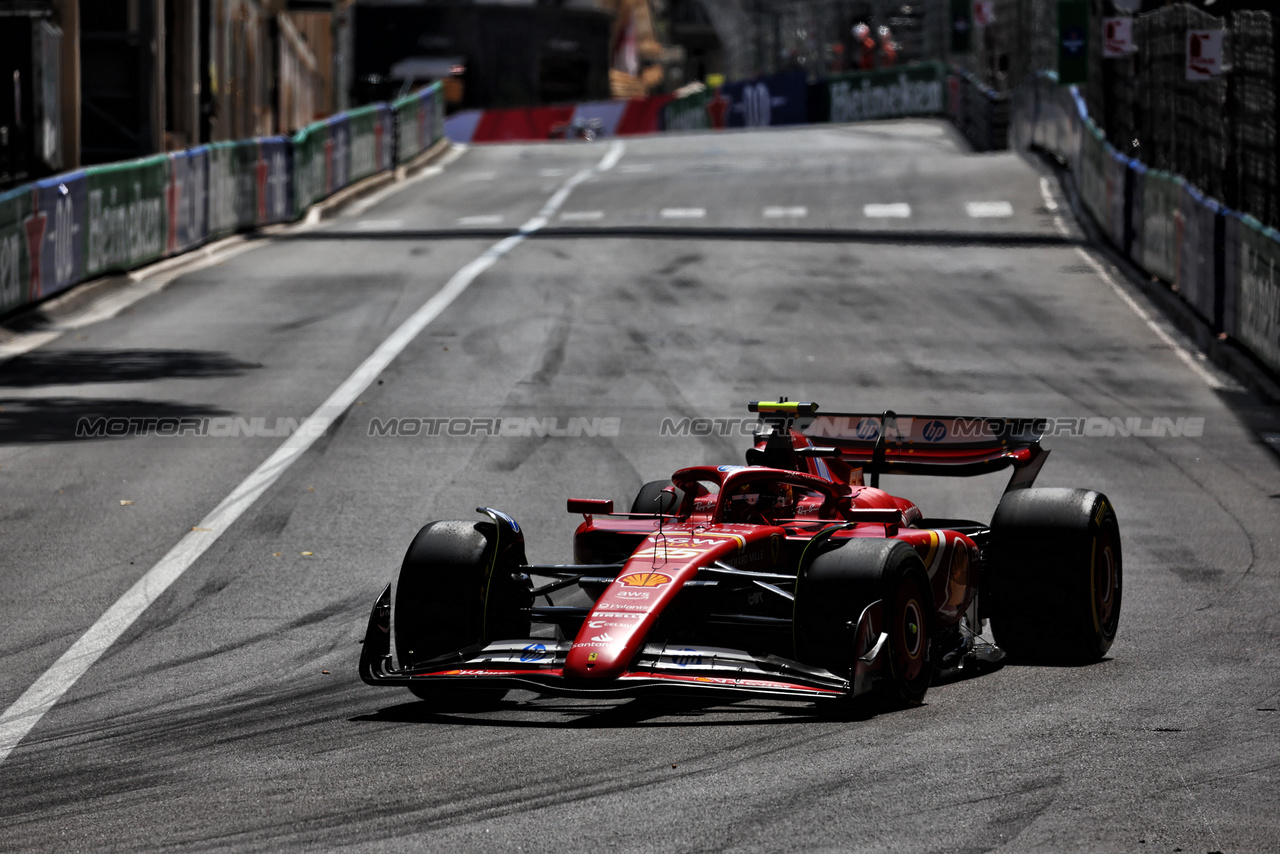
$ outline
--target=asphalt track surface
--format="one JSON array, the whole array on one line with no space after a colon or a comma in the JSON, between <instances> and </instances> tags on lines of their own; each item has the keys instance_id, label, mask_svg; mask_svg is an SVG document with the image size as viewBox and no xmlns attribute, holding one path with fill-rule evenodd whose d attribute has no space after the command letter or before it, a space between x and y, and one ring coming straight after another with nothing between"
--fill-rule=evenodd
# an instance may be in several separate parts
<instances>
[{"instance_id":1,"label":"asphalt track surface","mask_svg":"<svg viewBox=\"0 0 1280 854\"><path fill-rule=\"evenodd\" d=\"M1010 153L973 155L942 122L891 123L628 140L618 164L576 185L542 230L508 249L401 351L349 408L119 637L0 763L0 849L626 851L1271 851L1280 845L1280 466L1248 425L1272 414L1155 331L1120 294L1153 311L1125 282L1107 283L1081 253L1082 234L1047 207L1038 166ZM1124 535L1125 597L1119 638L1105 661L1085 668L1017 667L932 687L922 707L845 722L816 718L805 704L754 702L718 705L569 701L513 691L497 713L431 714L406 691L363 686L355 669L368 610L422 523L494 505L521 520L534 561L567 561L575 519L563 511L567 495L629 501L640 484L688 464L741 462L746 436L661 436L663 419L743 417L745 401L784 394L835 408L1029 416L1205 419L1199 437L1053 437L1040 485L1089 486L1110 495ZM305 418L456 273L540 211L564 183L605 156L599 143L474 147L435 176L411 183L371 206L185 276L124 312L0 365L0 709L8 709L129 589L285 441L281 437L76 437L79 416ZM617 437L370 436L371 418L618 418ZM989 519L1001 482L897 482L930 515Z\"/></svg>"}]
</instances>

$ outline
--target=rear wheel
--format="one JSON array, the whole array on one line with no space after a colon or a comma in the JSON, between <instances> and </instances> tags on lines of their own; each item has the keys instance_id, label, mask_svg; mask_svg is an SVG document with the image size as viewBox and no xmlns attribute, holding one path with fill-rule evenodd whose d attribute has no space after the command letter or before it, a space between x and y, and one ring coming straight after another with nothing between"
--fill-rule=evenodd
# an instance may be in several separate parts
<instances>
[{"instance_id":1,"label":"rear wheel","mask_svg":"<svg viewBox=\"0 0 1280 854\"><path fill-rule=\"evenodd\" d=\"M928 659L934 612L931 590L923 563L911 546L896 540L852 539L819 555L800 573L795 600L794 628L797 660L819 666L839 675L852 678L859 650L854 647L858 620L866 606L878 600L884 604L884 630L888 635L888 664L874 688L875 697L892 708L921 703L934 673Z\"/></svg>"},{"instance_id":2,"label":"rear wheel","mask_svg":"<svg viewBox=\"0 0 1280 854\"><path fill-rule=\"evenodd\" d=\"M1115 512L1104 494L1082 489L1041 488L1016 491L1003 497L992 521L990 580L983 586L990 592L991 622L996 643L1017 660L1081 664L1097 661L1109 650L1116 636L1122 599L1122 558L1119 528Z\"/></svg>"},{"instance_id":3,"label":"rear wheel","mask_svg":"<svg viewBox=\"0 0 1280 854\"><path fill-rule=\"evenodd\" d=\"M522 556L495 554L497 530L490 522L443 521L431 523L421 529L410 545L392 589L391 615L396 652L402 669L458 650L499 639L527 637L531 626L521 610L529 595L512 577L512 560L522 560ZM453 685L424 684L409 686L414 695L446 708L491 707L506 693L501 690L457 688Z\"/></svg>"}]
</instances>

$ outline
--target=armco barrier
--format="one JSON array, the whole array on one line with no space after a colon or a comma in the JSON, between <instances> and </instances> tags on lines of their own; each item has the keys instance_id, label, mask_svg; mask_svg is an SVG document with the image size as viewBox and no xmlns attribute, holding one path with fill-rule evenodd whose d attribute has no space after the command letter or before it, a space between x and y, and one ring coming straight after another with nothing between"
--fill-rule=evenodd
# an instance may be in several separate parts
<instances>
[{"instance_id":1,"label":"armco barrier","mask_svg":"<svg viewBox=\"0 0 1280 854\"><path fill-rule=\"evenodd\" d=\"M1180 294L1198 314L1216 330L1220 330L1222 315L1222 295L1215 269L1215 258L1221 250L1221 241L1217 239L1217 227L1221 214L1221 206L1215 201L1204 196L1188 183L1184 183L1177 213L1180 230L1178 237L1178 281Z\"/></svg>"},{"instance_id":2,"label":"armco barrier","mask_svg":"<svg viewBox=\"0 0 1280 854\"><path fill-rule=\"evenodd\" d=\"M294 136L215 143L144 159L93 167L52 177L0 194L0 313L8 312L106 272L126 270L193 249L207 240L248 228L298 219L310 205L361 179L393 168L399 158L397 140L413 140L415 150L400 161L409 160L443 137L442 103L438 85L401 101L417 103L416 128L397 133L397 110L386 104L371 105L312 124Z\"/></svg>"},{"instance_id":3,"label":"armco barrier","mask_svg":"<svg viewBox=\"0 0 1280 854\"><path fill-rule=\"evenodd\" d=\"M0 195L0 311L8 311L29 301L28 290L31 282L26 225L32 214L32 188L20 187Z\"/></svg>"},{"instance_id":4,"label":"armco barrier","mask_svg":"<svg viewBox=\"0 0 1280 854\"><path fill-rule=\"evenodd\" d=\"M1141 252L1135 254L1135 258L1146 270L1172 284L1178 284L1179 261L1178 252L1180 236L1179 211L1183 180L1179 177L1162 171L1149 169L1145 175L1142 203L1143 218Z\"/></svg>"},{"instance_id":5,"label":"armco barrier","mask_svg":"<svg viewBox=\"0 0 1280 854\"><path fill-rule=\"evenodd\" d=\"M973 74L961 69L954 69L947 80L948 92L947 114L975 149L981 151L995 150L1007 148L1008 142L1010 99L1008 93L998 93L983 84Z\"/></svg>"},{"instance_id":6,"label":"armco barrier","mask_svg":"<svg viewBox=\"0 0 1280 854\"><path fill-rule=\"evenodd\" d=\"M1093 124L1076 87L1060 87L1051 75L1042 75L1029 81L1013 100L1017 113L1012 118L1018 142L1043 149L1065 162L1074 177L1083 206L1115 246L1146 271L1169 283L1213 332L1224 332L1238 341L1273 372L1280 373L1280 233L1224 207L1178 176L1157 170L1123 156L1109 146Z\"/></svg>"},{"instance_id":7,"label":"armco barrier","mask_svg":"<svg viewBox=\"0 0 1280 854\"><path fill-rule=\"evenodd\" d=\"M444 120L444 101L441 82L437 82L423 90L396 100L392 105L396 130L396 159L399 164L407 163L429 148L443 134Z\"/></svg>"},{"instance_id":8,"label":"armco barrier","mask_svg":"<svg viewBox=\"0 0 1280 854\"><path fill-rule=\"evenodd\" d=\"M1242 342L1264 363L1274 370L1280 371L1280 232L1263 226L1251 217L1246 216L1239 219L1239 284L1234 306L1235 322L1228 332Z\"/></svg>"}]
</instances>

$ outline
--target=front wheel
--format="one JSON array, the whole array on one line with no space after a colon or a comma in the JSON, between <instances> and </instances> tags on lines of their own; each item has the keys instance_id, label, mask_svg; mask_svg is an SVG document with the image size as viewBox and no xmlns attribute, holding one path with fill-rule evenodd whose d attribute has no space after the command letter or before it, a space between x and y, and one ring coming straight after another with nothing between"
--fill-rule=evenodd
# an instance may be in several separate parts
<instances>
[{"instance_id":1,"label":"front wheel","mask_svg":"<svg viewBox=\"0 0 1280 854\"><path fill-rule=\"evenodd\" d=\"M1115 640L1120 615L1123 584L1121 542L1116 514L1105 494L1082 489L1040 488L1009 493L1001 500L991 524L991 578L985 586L990 593L991 623L996 643L1017 660L1080 664L1101 660Z\"/></svg>"},{"instance_id":2,"label":"front wheel","mask_svg":"<svg viewBox=\"0 0 1280 854\"><path fill-rule=\"evenodd\" d=\"M852 679L856 663L855 637L857 622L865 607L878 600L883 603L884 631L888 636L887 665L874 687L875 697L891 708L920 704L934 675L927 656L932 635L934 604L926 570L917 553L907 544L896 540L852 539L817 556L801 572L795 597L794 629L797 659Z\"/></svg>"}]
</instances>

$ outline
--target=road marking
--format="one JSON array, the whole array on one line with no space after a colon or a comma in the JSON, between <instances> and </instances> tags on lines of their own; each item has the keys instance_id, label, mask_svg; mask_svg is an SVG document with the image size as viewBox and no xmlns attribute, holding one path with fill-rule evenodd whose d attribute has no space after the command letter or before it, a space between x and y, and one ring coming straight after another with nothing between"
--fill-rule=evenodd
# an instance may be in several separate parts
<instances>
[{"instance_id":1,"label":"road marking","mask_svg":"<svg viewBox=\"0 0 1280 854\"><path fill-rule=\"evenodd\" d=\"M1056 229L1062 237L1069 236L1069 230L1066 224L1058 212L1059 207L1052 193L1049 181L1047 177L1042 176L1040 179L1040 189L1046 208L1050 213Z\"/></svg>"},{"instance_id":2,"label":"road marking","mask_svg":"<svg viewBox=\"0 0 1280 854\"><path fill-rule=\"evenodd\" d=\"M619 173L630 174L652 172L655 166L651 164L636 163L638 164L628 164L619 168Z\"/></svg>"},{"instance_id":3,"label":"road marking","mask_svg":"<svg viewBox=\"0 0 1280 854\"><path fill-rule=\"evenodd\" d=\"M964 203L969 217L974 218L1004 218L1013 216L1013 209L1011 203L1007 201L973 201Z\"/></svg>"},{"instance_id":4,"label":"road marking","mask_svg":"<svg viewBox=\"0 0 1280 854\"><path fill-rule=\"evenodd\" d=\"M492 225L498 225L502 223L504 216L499 214L491 215L478 215L462 217L457 220L458 225L469 226Z\"/></svg>"},{"instance_id":5,"label":"road marking","mask_svg":"<svg viewBox=\"0 0 1280 854\"><path fill-rule=\"evenodd\" d=\"M1203 353L1191 351L1172 336L1135 300L1114 280L1103 266L1084 247L1076 246L1075 251L1086 263L1139 318L1203 381L1213 390L1239 390L1240 386L1232 380L1224 382L1206 367L1208 360ZM1064 236L1069 236L1069 229L1058 212L1059 206L1054 198L1048 178L1041 176L1040 189L1047 210L1051 213L1056 229Z\"/></svg>"},{"instance_id":6,"label":"road marking","mask_svg":"<svg viewBox=\"0 0 1280 854\"><path fill-rule=\"evenodd\" d=\"M490 181L496 179L498 173L491 171L478 171L478 172L459 174L459 179L465 181Z\"/></svg>"},{"instance_id":7,"label":"road marking","mask_svg":"<svg viewBox=\"0 0 1280 854\"><path fill-rule=\"evenodd\" d=\"M399 219L370 219L357 222L356 227L357 230L397 230L403 228L403 220Z\"/></svg>"},{"instance_id":8,"label":"road marking","mask_svg":"<svg viewBox=\"0 0 1280 854\"><path fill-rule=\"evenodd\" d=\"M558 177L566 174L567 170L562 168L544 168L539 171L539 177Z\"/></svg>"},{"instance_id":9,"label":"road marking","mask_svg":"<svg viewBox=\"0 0 1280 854\"><path fill-rule=\"evenodd\" d=\"M863 210L864 216L870 218L907 218L911 216L911 209L909 203L890 203L888 204L865 204Z\"/></svg>"},{"instance_id":10,"label":"road marking","mask_svg":"<svg viewBox=\"0 0 1280 854\"><path fill-rule=\"evenodd\" d=\"M499 241L456 273L380 345L302 424L299 430L292 435L113 604L49 669L42 674L0 717L0 762L4 761L44 715L112 645L197 559L294 464L339 416L350 407L383 370L482 273L545 225L577 185L613 167L623 154L623 142L615 141L597 166L580 171L565 182L532 219L511 236Z\"/></svg>"},{"instance_id":11,"label":"road marking","mask_svg":"<svg viewBox=\"0 0 1280 854\"><path fill-rule=\"evenodd\" d=\"M783 207L785 206L773 206L763 208L762 215L765 218L803 218L807 216L808 211L807 207L801 206Z\"/></svg>"},{"instance_id":12,"label":"road marking","mask_svg":"<svg viewBox=\"0 0 1280 854\"><path fill-rule=\"evenodd\" d=\"M560 214L561 221L598 221L604 218L604 211L594 210L596 211L579 211L565 212Z\"/></svg>"},{"instance_id":13,"label":"road marking","mask_svg":"<svg viewBox=\"0 0 1280 854\"><path fill-rule=\"evenodd\" d=\"M695 219L705 217L707 211L703 208L665 208L660 211L660 217L668 219Z\"/></svg>"}]
</instances>

